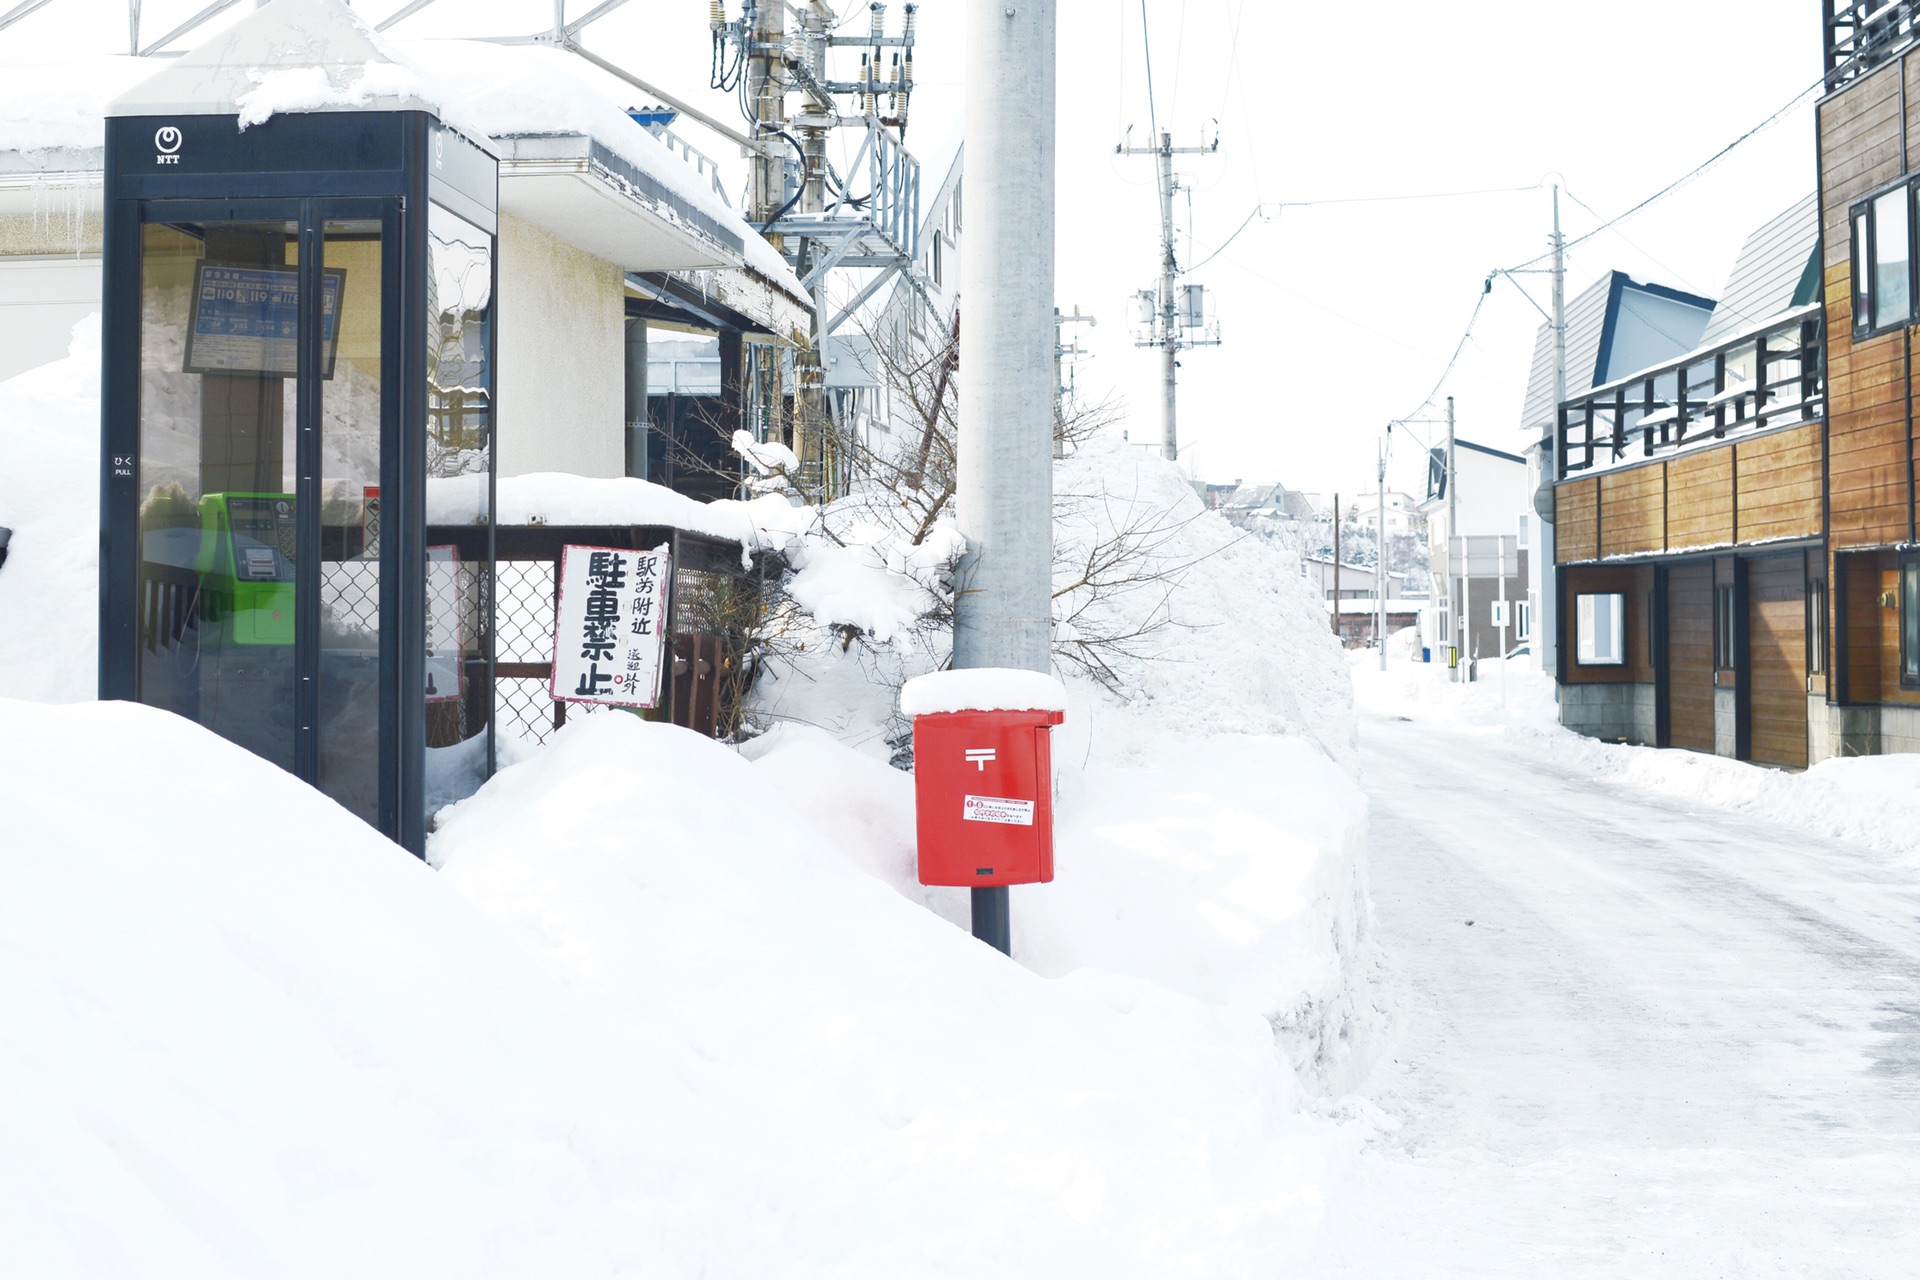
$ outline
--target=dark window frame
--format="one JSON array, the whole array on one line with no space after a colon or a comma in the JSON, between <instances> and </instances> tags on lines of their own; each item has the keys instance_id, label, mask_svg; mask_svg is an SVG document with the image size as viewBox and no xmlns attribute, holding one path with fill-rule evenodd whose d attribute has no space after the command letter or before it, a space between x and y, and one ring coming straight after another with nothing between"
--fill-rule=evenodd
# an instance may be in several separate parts
<instances>
[{"instance_id":1,"label":"dark window frame","mask_svg":"<svg viewBox=\"0 0 1920 1280\"><path fill-rule=\"evenodd\" d=\"M1827 606L1827 584L1824 578L1809 578L1806 591L1806 665L1808 678L1826 675L1829 662L1826 624Z\"/></svg>"},{"instance_id":2,"label":"dark window frame","mask_svg":"<svg viewBox=\"0 0 1920 1280\"><path fill-rule=\"evenodd\" d=\"M1916 276L1916 192L1920 192L1920 185L1904 178L1872 192L1848 207L1849 259L1852 289L1852 334L1856 341L1896 330L1915 323L1916 286L1920 283ZM1884 196L1897 191L1905 191L1904 205L1907 224L1907 310L1899 316L1882 318L1878 313L1880 299L1873 282L1879 259L1879 236L1875 206ZM1865 253L1861 252L1864 237Z\"/></svg>"},{"instance_id":3,"label":"dark window frame","mask_svg":"<svg viewBox=\"0 0 1920 1280\"><path fill-rule=\"evenodd\" d=\"M1899 685L1903 688L1920 688L1920 552L1901 552L1898 561L1897 622L1899 637L1900 674Z\"/></svg>"},{"instance_id":4,"label":"dark window frame","mask_svg":"<svg viewBox=\"0 0 1920 1280\"><path fill-rule=\"evenodd\" d=\"M1737 601L1734 583L1728 581L1715 583L1713 589L1713 667L1716 672L1734 670L1737 664L1735 617Z\"/></svg>"}]
</instances>

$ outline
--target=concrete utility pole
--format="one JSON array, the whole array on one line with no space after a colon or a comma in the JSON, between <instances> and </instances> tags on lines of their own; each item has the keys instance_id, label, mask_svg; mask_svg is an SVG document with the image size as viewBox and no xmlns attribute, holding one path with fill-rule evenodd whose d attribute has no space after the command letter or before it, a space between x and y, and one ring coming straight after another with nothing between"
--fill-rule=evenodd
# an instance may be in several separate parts
<instances>
[{"instance_id":1,"label":"concrete utility pole","mask_svg":"<svg viewBox=\"0 0 1920 1280\"><path fill-rule=\"evenodd\" d=\"M956 518L968 548L959 571L952 664L957 668L1002 667L1047 672L1051 667L1053 321L1054 317L1056 0L996 0L967 5L964 126L967 148L967 250L963 261L961 294L967 301L967 350L960 363ZM1009 950L1008 890L1003 886L973 889L974 935Z\"/></svg>"},{"instance_id":2,"label":"concrete utility pole","mask_svg":"<svg viewBox=\"0 0 1920 1280\"><path fill-rule=\"evenodd\" d=\"M1058 429L1063 425L1071 390L1065 382L1064 360L1067 356L1080 354L1077 339L1068 344L1064 330L1067 325L1085 324L1097 328L1097 319L1091 315L1082 315L1077 303L1071 315L1063 315L1058 307L1054 308L1054 364L1056 429L1054 455L1058 459L1065 456L1065 434Z\"/></svg>"},{"instance_id":3,"label":"concrete utility pole","mask_svg":"<svg viewBox=\"0 0 1920 1280\"><path fill-rule=\"evenodd\" d=\"M1459 636L1459 612L1454 588L1455 568L1453 550L1457 527L1457 485L1454 399L1449 395L1446 408L1447 446L1443 481L1447 500L1446 583L1446 601L1449 618L1449 635L1450 643Z\"/></svg>"},{"instance_id":4,"label":"concrete utility pole","mask_svg":"<svg viewBox=\"0 0 1920 1280\"><path fill-rule=\"evenodd\" d=\"M1540 561L1539 578L1542 585L1533 630L1535 652L1539 654L1539 670L1551 676L1557 669L1557 630L1558 590L1554 554L1554 526L1545 520L1535 520L1534 525L1541 531L1531 552ZM1566 330L1564 309L1565 245L1560 225L1558 187L1556 183L1553 187L1552 278L1552 324L1554 340L1554 422L1559 423L1559 406L1567 398ZM1553 446L1545 462L1557 474L1559 462L1556 424ZM1549 475L1550 484L1556 475Z\"/></svg>"},{"instance_id":5,"label":"concrete utility pole","mask_svg":"<svg viewBox=\"0 0 1920 1280\"><path fill-rule=\"evenodd\" d=\"M1378 450L1376 547L1377 551L1376 623L1375 633L1380 655L1380 668L1383 672L1387 669L1386 646L1386 601L1387 579L1385 530L1386 493L1384 487L1387 459L1387 438L1383 438Z\"/></svg>"},{"instance_id":6,"label":"concrete utility pole","mask_svg":"<svg viewBox=\"0 0 1920 1280\"><path fill-rule=\"evenodd\" d=\"M1184 297L1178 282L1179 272L1174 238L1173 199L1180 186L1172 168L1174 155L1211 153L1219 149L1218 135L1210 145L1174 147L1170 132L1162 131L1156 146L1141 148L1120 144L1115 151L1127 156L1152 154L1156 159L1156 180L1161 210L1162 232L1162 275L1157 290L1152 294L1151 335L1135 345L1161 347L1163 358L1162 414L1162 455L1171 462L1178 459L1177 406L1178 351L1188 347L1219 344L1218 337L1194 336L1193 330L1204 330L1204 294L1199 286L1189 286ZM1198 304L1182 307L1187 298Z\"/></svg>"}]
</instances>

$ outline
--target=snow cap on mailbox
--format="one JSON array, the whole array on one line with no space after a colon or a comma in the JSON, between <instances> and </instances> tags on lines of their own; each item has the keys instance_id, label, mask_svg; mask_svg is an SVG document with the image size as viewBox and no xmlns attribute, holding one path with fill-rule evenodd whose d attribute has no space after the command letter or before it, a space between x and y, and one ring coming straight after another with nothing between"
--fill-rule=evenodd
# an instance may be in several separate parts
<instances>
[{"instance_id":1,"label":"snow cap on mailbox","mask_svg":"<svg viewBox=\"0 0 1920 1280\"><path fill-rule=\"evenodd\" d=\"M1051 881L1053 877L1051 727L1064 720L1066 687L1049 674L1016 669L982 668L936 672L907 682L901 693L901 712L913 718L919 875L922 884L980 887Z\"/></svg>"},{"instance_id":2,"label":"snow cap on mailbox","mask_svg":"<svg viewBox=\"0 0 1920 1280\"><path fill-rule=\"evenodd\" d=\"M974 711L1026 711L1062 713L1067 710L1067 692L1063 683L1050 674L1019 669L997 668L938 671L909 680L901 690L901 710L906 717Z\"/></svg>"}]
</instances>

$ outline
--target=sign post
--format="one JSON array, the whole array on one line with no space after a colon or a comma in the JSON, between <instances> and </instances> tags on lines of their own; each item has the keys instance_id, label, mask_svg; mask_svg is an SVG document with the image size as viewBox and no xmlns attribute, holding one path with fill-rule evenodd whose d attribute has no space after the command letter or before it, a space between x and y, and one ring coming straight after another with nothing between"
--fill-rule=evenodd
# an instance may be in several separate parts
<instances>
[{"instance_id":1,"label":"sign post","mask_svg":"<svg viewBox=\"0 0 1920 1280\"><path fill-rule=\"evenodd\" d=\"M649 710L659 703L667 616L667 582L671 567L667 545L648 551L576 546L563 547L554 658L549 694L557 701L587 702Z\"/></svg>"}]
</instances>

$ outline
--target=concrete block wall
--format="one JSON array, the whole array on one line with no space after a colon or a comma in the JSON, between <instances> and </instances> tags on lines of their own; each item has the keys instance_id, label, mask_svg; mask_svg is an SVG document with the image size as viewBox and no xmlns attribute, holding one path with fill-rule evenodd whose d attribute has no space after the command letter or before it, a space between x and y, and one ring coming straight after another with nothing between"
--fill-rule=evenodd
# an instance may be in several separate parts
<instances>
[{"instance_id":1,"label":"concrete block wall","mask_svg":"<svg viewBox=\"0 0 1920 1280\"><path fill-rule=\"evenodd\" d=\"M1563 685L1559 691L1560 720L1563 726L1580 733L1605 740L1619 740L1650 745L1655 741L1656 717L1655 691L1652 683L1586 683Z\"/></svg>"},{"instance_id":2,"label":"concrete block wall","mask_svg":"<svg viewBox=\"0 0 1920 1280\"><path fill-rule=\"evenodd\" d=\"M1715 688L1714 693L1714 720L1715 754L1730 758L1736 757L1737 730L1737 691L1731 688Z\"/></svg>"}]
</instances>

